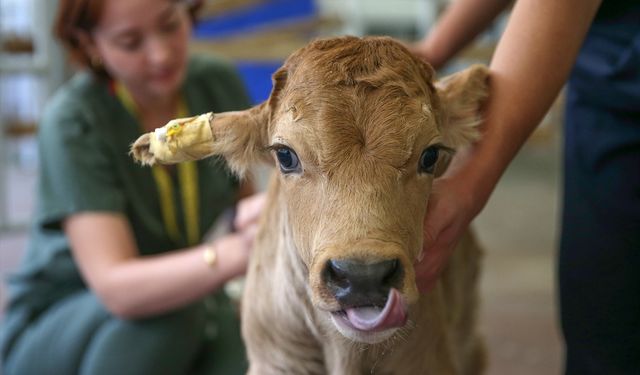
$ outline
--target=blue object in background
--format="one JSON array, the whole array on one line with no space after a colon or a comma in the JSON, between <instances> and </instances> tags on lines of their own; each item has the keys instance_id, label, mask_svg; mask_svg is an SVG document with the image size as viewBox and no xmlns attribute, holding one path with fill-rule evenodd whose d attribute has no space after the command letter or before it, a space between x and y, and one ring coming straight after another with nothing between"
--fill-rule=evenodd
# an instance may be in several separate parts
<instances>
[{"instance_id":1,"label":"blue object in background","mask_svg":"<svg viewBox=\"0 0 640 375\"><path fill-rule=\"evenodd\" d=\"M268 99L272 88L271 76L283 63L283 61L240 61L236 63L236 67L244 81L253 104L258 104Z\"/></svg>"},{"instance_id":2,"label":"blue object in background","mask_svg":"<svg viewBox=\"0 0 640 375\"><path fill-rule=\"evenodd\" d=\"M193 35L196 39L205 40L221 39L232 36L255 33L262 29L284 25L297 21L313 18L317 16L317 7L314 0L263 0L256 4L233 10L198 22L195 27ZM271 60L259 61L237 61L236 66L245 83L253 104L259 104L268 98L272 88L271 76L284 62ZM266 44L263 48L270 48Z\"/></svg>"},{"instance_id":3,"label":"blue object in background","mask_svg":"<svg viewBox=\"0 0 640 375\"><path fill-rule=\"evenodd\" d=\"M243 33L251 32L262 27L280 23L285 23L297 20L314 17L318 11L314 0L264 0L258 4L227 12L212 18L202 20L198 22L194 30L194 37L198 39L206 39L226 37Z\"/></svg>"}]
</instances>

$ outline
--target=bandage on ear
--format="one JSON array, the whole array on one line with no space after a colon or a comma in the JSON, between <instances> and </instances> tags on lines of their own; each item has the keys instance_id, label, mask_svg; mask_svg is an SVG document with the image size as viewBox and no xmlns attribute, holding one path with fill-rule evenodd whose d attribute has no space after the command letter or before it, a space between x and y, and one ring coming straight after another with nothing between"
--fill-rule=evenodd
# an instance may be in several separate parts
<instances>
[{"instance_id":1,"label":"bandage on ear","mask_svg":"<svg viewBox=\"0 0 640 375\"><path fill-rule=\"evenodd\" d=\"M214 140L210 125L214 116L213 112L197 116L172 120L164 126L142 136L132 145L131 152L136 160L142 164L151 165L157 163L170 164L193 160L199 160L212 154Z\"/></svg>"}]
</instances>

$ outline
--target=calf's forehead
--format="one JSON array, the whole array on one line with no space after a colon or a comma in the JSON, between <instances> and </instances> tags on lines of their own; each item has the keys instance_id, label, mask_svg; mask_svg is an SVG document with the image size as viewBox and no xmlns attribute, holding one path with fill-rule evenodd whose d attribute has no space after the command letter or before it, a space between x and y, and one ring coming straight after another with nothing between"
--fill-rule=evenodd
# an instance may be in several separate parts
<instances>
[{"instance_id":1,"label":"calf's forehead","mask_svg":"<svg viewBox=\"0 0 640 375\"><path fill-rule=\"evenodd\" d=\"M433 74L430 68L412 55L398 43L388 38L361 38L346 37L328 40L319 40L297 52L285 63L277 97L275 137L306 143L312 147L316 158L322 163L342 162L360 156L384 160L396 167L400 167L406 160L417 142L425 142L437 135L436 123L439 103L432 82Z\"/></svg>"},{"instance_id":2,"label":"calf's forehead","mask_svg":"<svg viewBox=\"0 0 640 375\"><path fill-rule=\"evenodd\" d=\"M388 165L398 169L403 168L417 148L425 145L437 137L438 133L433 109L430 105L430 98L423 96L411 97L404 94L400 88L393 86L376 88L360 85L347 86L341 85L319 85L311 87L297 86L288 92L283 101L283 110L277 121L275 138L283 139L292 146L305 149L295 149L300 153L310 155L322 169L343 166L350 162L358 164L367 163L374 163L379 166Z\"/></svg>"}]
</instances>

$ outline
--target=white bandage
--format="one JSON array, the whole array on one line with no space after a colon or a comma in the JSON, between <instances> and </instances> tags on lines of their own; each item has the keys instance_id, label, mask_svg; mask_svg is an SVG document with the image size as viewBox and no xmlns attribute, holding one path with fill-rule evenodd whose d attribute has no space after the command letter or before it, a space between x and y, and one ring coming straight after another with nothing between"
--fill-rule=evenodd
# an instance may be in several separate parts
<instances>
[{"instance_id":1,"label":"white bandage","mask_svg":"<svg viewBox=\"0 0 640 375\"><path fill-rule=\"evenodd\" d=\"M213 154L213 134L211 130L210 123L213 118L213 113L207 113L199 116L172 120L164 126L155 130L150 136L150 140L149 151L155 158L157 162L164 163L177 163L189 160L198 160Z\"/></svg>"}]
</instances>

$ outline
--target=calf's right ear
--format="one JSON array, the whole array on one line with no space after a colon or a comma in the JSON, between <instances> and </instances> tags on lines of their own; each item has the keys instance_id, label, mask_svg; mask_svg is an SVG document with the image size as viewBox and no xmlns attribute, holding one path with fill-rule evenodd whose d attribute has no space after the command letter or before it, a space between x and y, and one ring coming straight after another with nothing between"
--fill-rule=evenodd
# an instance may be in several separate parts
<instances>
[{"instance_id":1,"label":"calf's right ear","mask_svg":"<svg viewBox=\"0 0 640 375\"><path fill-rule=\"evenodd\" d=\"M219 155L225 158L230 168L240 176L254 163L265 156L265 148L269 117L269 108L266 102L244 111L225 112L217 114L209 113L189 118L173 120L161 128L143 135L136 140L131 147L131 153L135 160L144 165L165 164L171 164L191 160L197 160L215 155Z\"/></svg>"},{"instance_id":2,"label":"calf's right ear","mask_svg":"<svg viewBox=\"0 0 640 375\"><path fill-rule=\"evenodd\" d=\"M237 174L241 176L254 164L259 161L271 161L267 150L269 129L273 115L277 110L282 92L287 80L288 69L284 66L273 74L273 88L268 100L254 107L243 111L225 112L217 114L210 113L189 118L173 120L163 127L141 136L132 144L130 153L136 161L144 165L163 164L171 164L189 160L196 160L205 158L209 156L218 155L225 158L229 167Z\"/></svg>"}]
</instances>

